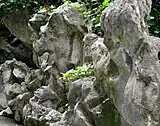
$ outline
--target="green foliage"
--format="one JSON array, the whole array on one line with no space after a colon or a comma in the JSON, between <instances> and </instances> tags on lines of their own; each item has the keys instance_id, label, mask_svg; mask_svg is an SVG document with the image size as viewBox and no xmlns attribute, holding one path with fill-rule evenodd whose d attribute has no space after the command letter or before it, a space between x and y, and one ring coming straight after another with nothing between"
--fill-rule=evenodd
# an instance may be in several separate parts
<instances>
[{"instance_id":1,"label":"green foliage","mask_svg":"<svg viewBox=\"0 0 160 126\"><path fill-rule=\"evenodd\" d=\"M64 2L69 4L80 12L83 16L87 24L89 24L90 28L89 30L92 32L97 33L101 31L102 30L100 24L100 19L102 12L109 3L109 0L100 1L98 0L84 0L77 2L72 2L69 0L67 0Z\"/></svg>"},{"instance_id":2,"label":"green foliage","mask_svg":"<svg viewBox=\"0 0 160 126\"><path fill-rule=\"evenodd\" d=\"M160 1L158 0L152 0L152 8L149 19L148 20L149 30L152 36L153 35L159 37L160 37Z\"/></svg>"},{"instance_id":3,"label":"green foliage","mask_svg":"<svg viewBox=\"0 0 160 126\"><path fill-rule=\"evenodd\" d=\"M31 13L34 12L38 9L39 9L40 5L40 2L42 2L42 0L0 0L0 18L1 18L7 15L8 14L13 13L11 12L15 13L20 11L29 10L27 11Z\"/></svg>"},{"instance_id":4,"label":"green foliage","mask_svg":"<svg viewBox=\"0 0 160 126\"><path fill-rule=\"evenodd\" d=\"M63 76L59 79L62 79L68 82L71 81L72 81L82 78L86 77L92 74L93 72L93 65L89 64L87 65L86 63L85 65L76 67L75 69L72 69L68 71L65 73L61 73L62 75Z\"/></svg>"},{"instance_id":5,"label":"green foliage","mask_svg":"<svg viewBox=\"0 0 160 126\"><path fill-rule=\"evenodd\" d=\"M72 69L68 71L65 73L61 73L62 77L58 78L61 80L65 81L65 86L67 93L69 90L69 86L71 82L72 81L82 78L87 77L91 75L92 75L93 71L93 65L89 64L84 64L86 65L76 67L75 69Z\"/></svg>"},{"instance_id":6,"label":"green foliage","mask_svg":"<svg viewBox=\"0 0 160 126\"><path fill-rule=\"evenodd\" d=\"M102 4L100 5L99 6L101 11L103 11L108 4L109 2L109 0L104 0Z\"/></svg>"}]
</instances>

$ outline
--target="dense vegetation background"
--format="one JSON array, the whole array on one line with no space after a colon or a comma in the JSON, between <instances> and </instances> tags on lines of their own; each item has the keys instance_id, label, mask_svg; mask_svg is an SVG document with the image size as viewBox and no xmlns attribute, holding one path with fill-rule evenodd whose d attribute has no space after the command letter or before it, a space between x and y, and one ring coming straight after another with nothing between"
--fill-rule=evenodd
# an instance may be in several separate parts
<instances>
[{"instance_id":1,"label":"dense vegetation background","mask_svg":"<svg viewBox=\"0 0 160 126\"><path fill-rule=\"evenodd\" d=\"M23 11L25 8L30 14L34 13L40 9L40 8L45 7L52 5L55 7L57 7L62 4L65 3L69 4L74 7L79 11L81 12L87 24L88 23L90 27L90 29L91 31L97 34L101 33L103 32L100 26L100 19L101 13L106 6L111 2L114 0L78 0L80 1L74 0L33 0L0 0L0 20L1 18L6 16L10 13L12 12ZM153 0L152 9L150 16L147 19L149 26L150 34L156 36L160 37L160 1L158 0Z\"/></svg>"},{"instance_id":2,"label":"dense vegetation background","mask_svg":"<svg viewBox=\"0 0 160 126\"><path fill-rule=\"evenodd\" d=\"M160 37L160 0L152 0L152 9L150 15L150 17L148 21L150 33L155 36Z\"/></svg>"}]
</instances>

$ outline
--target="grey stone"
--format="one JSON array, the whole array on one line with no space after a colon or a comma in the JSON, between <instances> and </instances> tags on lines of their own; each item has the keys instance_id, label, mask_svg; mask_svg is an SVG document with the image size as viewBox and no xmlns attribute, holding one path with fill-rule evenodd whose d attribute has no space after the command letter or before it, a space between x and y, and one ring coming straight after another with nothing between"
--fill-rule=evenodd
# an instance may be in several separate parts
<instances>
[{"instance_id":1,"label":"grey stone","mask_svg":"<svg viewBox=\"0 0 160 126\"><path fill-rule=\"evenodd\" d=\"M66 5L62 5L51 13L49 18L47 22L43 27L41 24L40 31L40 35L39 39L34 41L33 43L33 47L35 51L34 62L38 63L39 67L43 68L44 69L48 66L56 66L54 67L60 71L66 71L68 67L69 64L82 64L83 54L82 50L83 46L82 42L84 34L84 31L85 25L82 18L78 12L74 9ZM41 20L33 18L35 19L34 20L32 19L31 18L30 23L33 30L34 28L36 33L36 30L34 26L34 22L39 21ZM44 65L44 61L46 62ZM45 60L42 59L46 58L45 59Z\"/></svg>"},{"instance_id":2,"label":"grey stone","mask_svg":"<svg viewBox=\"0 0 160 126\"><path fill-rule=\"evenodd\" d=\"M102 18L102 25L104 29L104 43L101 47L95 44L93 47L93 61L95 73L97 80L97 86L100 82L102 84L98 86L98 91L102 94L107 93L109 99L113 102L115 107L123 118L125 120L121 121L121 125L125 125L122 121L126 122L126 125L131 125L136 126L143 125L150 126L159 125L159 90L159 61L158 56L160 48L159 44L160 40L159 38L149 36L147 25L145 21L148 14L149 14L151 7L151 0L132 1L126 0L115 0L115 2L108 7L103 11Z\"/></svg>"},{"instance_id":3,"label":"grey stone","mask_svg":"<svg viewBox=\"0 0 160 126\"><path fill-rule=\"evenodd\" d=\"M6 109L0 112L0 116L12 116L13 114L12 110L8 107Z\"/></svg>"},{"instance_id":4,"label":"grey stone","mask_svg":"<svg viewBox=\"0 0 160 126\"><path fill-rule=\"evenodd\" d=\"M25 117L25 125L32 125L34 123L41 125L49 125L51 123L59 122L62 116L63 115L59 112L51 108L47 107L44 106L33 102L34 101L30 101L30 105L28 104L24 107L23 112L23 113Z\"/></svg>"},{"instance_id":5,"label":"grey stone","mask_svg":"<svg viewBox=\"0 0 160 126\"><path fill-rule=\"evenodd\" d=\"M32 33L28 26L28 21L30 16L28 12L27 11L26 9L25 11L21 12L20 11L15 13L10 13L10 16L8 16L4 18L3 17L3 21L6 26L12 34L16 36L17 38L26 43L32 44L31 43L32 41L30 40L31 38Z\"/></svg>"},{"instance_id":6,"label":"grey stone","mask_svg":"<svg viewBox=\"0 0 160 126\"><path fill-rule=\"evenodd\" d=\"M60 124L61 115L57 121L54 115L48 117L48 112L52 110L62 112L64 112L64 106L60 105L65 101L65 93L64 86L59 79L60 75L60 72L64 72L74 67L74 65L78 65L82 64L83 60L83 39L84 33L86 28L82 18L78 12L73 8L66 5L63 5L58 8L53 10L52 11L49 16L44 12L35 14L33 18L29 20L29 24L33 34L32 37L34 53L33 57L34 61L40 69L42 73L34 79L26 79L24 84L26 84L29 90L35 91L33 96L30 100L29 104L24 108L24 112L25 121L26 125L34 121L38 125L47 125L49 122L56 125ZM43 84L41 84L42 80L36 78L40 77L44 78L43 79ZM36 89L40 84L42 87ZM50 117L54 118L50 122ZM47 85L43 86L42 85ZM43 107L43 112L42 110Z\"/></svg>"},{"instance_id":7,"label":"grey stone","mask_svg":"<svg viewBox=\"0 0 160 126\"><path fill-rule=\"evenodd\" d=\"M43 85L45 85L45 80L47 79L45 75L40 71L42 70L37 69L33 69L35 70L31 70L30 73L27 74L25 78L25 82L24 80L23 85L25 85L27 89L31 90L29 91L34 91Z\"/></svg>"},{"instance_id":8,"label":"grey stone","mask_svg":"<svg viewBox=\"0 0 160 126\"><path fill-rule=\"evenodd\" d=\"M68 99L68 109L62 118L60 122L65 122L65 125L72 126L82 126L80 125L87 126L92 126L98 124L99 124L99 120L98 113L95 113L96 109L98 112L98 107L96 106L102 105L102 100L99 99L99 95L94 88L95 77L89 77L87 78L85 78L74 81L70 86L69 90ZM102 109L101 110L102 112Z\"/></svg>"},{"instance_id":9,"label":"grey stone","mask_svg":"<svg viewBox=\"0 0 160 126\"><path fill-rule=\"evenodd\" d=\"M11 119L1 116L0 119L0 126L23 126L19 124L18 124L12 119Z\"/></svg>"},{"instance_id":10,"label":"grey stone","mask_svg":"<svg viewBox=\"0 0 160 126\"><path fill-rule=\"evenodd\" d=\"M28 92L26 93L20 94L14 98L14 99L9 101L8 104L8 105L14 113L14 118L16 121L20 122L24 119L23 114L23 109L25 105L29 102L29 99L34 95L32 93Z\"/></svg>"},{"instance_id":11,"label":"grey stone","mask_svg":"<svg viewBox=\"0 0 160 126\"><path fill-rule=\"evenodd\" d=\"M103 38L99 38L96 34L90 33L89 33L85 35L83 41L84 42L83 49L83 64L88 63L92 63L93 62L92 59L92 51L91 47L93 44L94 43L97 41L103 41Z\"/></svg>"},{"instance_id":12,"label":"grey stone","mask_svg":"<svg viewBox=\"0 0 160 126\"><path fill-rule=\"evenodd\" d=\"M11 99L16 97L16 96L25 92L27 92L27 90L24 90L22 89L20 84L14 83L15 84L10 85L12 84L5 85L5 92L8 98L9 96Z\"/></svg>"},{"instance_id":13,"label":"grey stone","mask_svg":"<svg viewBox=\"0 0 160 126\"><path fill-rule=\"evenodd\" d=\"M29 125L31 123L32 125L32 121L35 122L40 125L49 125L51 123L55 123L59 121L60 121L61 117L62 117L61 113L56 110L59 106L61 102L61 100L53 90L48 86L43 86L39 88L34 92L34 96L29 100L29 104L26 105L23 109L23 115L25 118L25 123Z\"/></svg>"},{"instance_id":14,"label":"grey stone","mask_svg":"<svg viewBox=\"0 0 160 126\"><path fill-rule=\"evenodd\" d=\"M0 95L0 110L2 110L6 108L7 108L7 103L8 101L5 93L3 92L1 92Z\"/></svg>"},{"instance_id":15,"label":"grey stone","mask_svg":"<svg viewBox=\"0 0 160 126\"><path fill-rule=\"evenodd\" d=\"M45 11L39 12L32 17L29 21L29 27L27 24L28 17L22 20L13 21L14 14L4 20L5 24L12 33L19 39L27 43L33 43L33 59L38 68L31 70L24 64L14 59L6 62L0 65L0 111L0 115L11 116L17 121L24 121L24 125L47 126L127 126L131 125L136 126L150 126L159 125L159 115L160 111L159 100L159 79L160 73L159 71L160 39L148 35L148 31L145 19L149 13L151 8L151 0L132 1L128 0L114 0L116 1L103 11L101 22L104 29L104 38L101 38L94 34L89 33L85 35L86 27L80 14L74 9L67 5L62 5L56 9L52 9L50 14ZM80 65L93 62L94 77L88 77L76 80L73 82L69 83L69 92L66 92L65 85L59 78L60 72L64 72L75 67L75 65ZM8 46L2 41L0 49L8 53L12 52L21 53L26 55L26 50L21 51L16 47ZM20 18L28 14L24 13ZM11 26L12 21L15 26Z\"/></svg>"},{"instance_id":16,"label":"grey stone","mask_svg":"<svg viewBox=\"0 0 160 126\"><path fill-rule=\"evenodd\" d=\"M28 90L22 85L20 83L25 80L25 75L27 75L28 74L30 70L29 69L25 64L21 62L16 60L17 59L12 59L14 60L7 61L3 64L1 64L0 69L0 78L1 76L0 85L1 83L0 88L0 93L1 95L0 100L0 104L1 110L6 109L8 106L8 101L12 99L13 99L20 94L27 92ZM22 73L23 71L23 76L21 76L22 74L17 73L20 71ZM18 72L15 71L18 70Z\"/></svg>"}]
</instances>

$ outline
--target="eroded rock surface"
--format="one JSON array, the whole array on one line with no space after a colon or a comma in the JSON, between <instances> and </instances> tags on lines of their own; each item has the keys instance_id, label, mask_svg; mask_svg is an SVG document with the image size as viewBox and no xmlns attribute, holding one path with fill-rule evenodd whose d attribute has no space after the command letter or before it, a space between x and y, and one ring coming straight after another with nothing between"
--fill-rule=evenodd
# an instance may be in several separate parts
<instances>
[{"instance_id":1,"label":"eroded rock surface","mask_svg":"<svg viewBox=\"0 0 160 126\"><path fill-rule=\"evenodd\" d=\"M28 11L26 10L22 11L24 12L18 12L18 11L14 13L12 13L8 16L4 17L3 20L4 23L11 33L17 37L19 39L25 43L31 44L32 40L31 42L31 37L32 33L28 26L28 21L30 17L30 15Z\"/></svg>"},{"instance_id":2,"label":"eroded rock surface","mask_svg":"<svg viewBox=\"0 0 160 126\"><path fill-rule=\"evenodd\" d=\"M24 44L19 40L16 39L18 38L13 38L13 40L11 40L11 41L4 38L0 38L0 62L1 64L5 62L7 60L12 60L13 58L17 58L16 59L25 63L30 67L32 67L36 68L36 66L33 61L33 57L32 48L27 46ZM9 39L9 36L8 37Z\"/></svg>"},{"instance_id":3,"label":"eroded rock surface","mask_svg":"<svg viewBox=\"0 0 160 126\"><path fill-rule=\"evenodd\" d=\"M24 107L25 119L25 125L28 125L34 122L38 125L59 125L64 123L60 121L65 110L66 97L65 88L64 84L59 80L60 72L64 72L72 68L76 65L81 65L83 61L83 40L84 34L86 28L82 18L78 12L74 9L66 5L63 5L58 8L54 10L48 15L44 12L40 12L35 14L33 18L29 20L30 27L33 32L32 37L34 53L34 61L40 69L42 73L46 75L47 79L45 82L46 86L41 87L36 90L34 88L34 93L33 97L29 100L29 104ZM58 113L57 120L55 117Z\"/></svg>"},{"instance_id":4,"label":"eroded rock surface","mask_svg":"<svg viewBox=\"0 0 160 126\"><path fill-rule=\"evenodd\" d=\"M93 45L93 56L95 71L96 76L99 81L103 83L99 88L99 92L107 92L108 96L112 99L115 106L120 113L120 114L129 125L138 126L142 125L145 126L149 126L160 125L159 120L159 90L159 75L160 77L159 68L159 61L158 56L160 48L160 39L158 38L149 36L147 27L146 22L146 18L150 11L151 5L151 0L142 0L140 1L136 0L132 1L126 0L115 0L115 3L110 6L103 11L102 20L102 24L104 28L104 41L105 45L100 44L96 51Z\"/></svg>"},{"instance_id":5,"label":"eroded rock surface","mask_svg":"<svg viewBox=\"0 0 160 126\"><path fill-rule=\"evenodd\" d=\"M37 58L34 59L35 63L44 70L49 66L56 67L53 69L57 69L57 71L65 71L69 68L72 67L72 64L78 65L82 64L83 56L82 47L83 49L83 44L82 42L84 34L84 29L86 28L83 20L80 14L74 9L66 5L63 5L58 8L54 10L53 11L50 15L46 24L42 24L46 21L45 11L42 16L42 13L38 15L34 15L33 19L30 19L30 24L32 28L32 30L36 30L34 32L40 31L40 34L37 39L33 41L33 47L35 51L35 54ZM39 26L34 22L39 22ZM42 18L37 18L41 16Z\"/></svg>"},{"instance_id":6,"label":"eroded rock surface","mask_svg":"<svg viewBox=\"0 0 160 126\"><path fill-rule=\"evenodd\" d=\"M39 69L31 69L25 64L15 59L6 61L0 65L0 115L10 117L19 122L24 121L24 126L131 126L156 126L160 125L159 117L160 109L159 103L160 99L159 95L160 69L159 65L160 55L160 39L155 37L149 36L146 23L146 19L150 11L151 5L151 0L114 0L116 1L104 10L102 16L102 25L104 29L104 38L101 38L94 34L89 33L85 34L87 30L82 18L76 10L67 5L63 5L56 9L54 9L49 13L46 11L37 12L29 21L29 27L25 23L23 27L17 31L13 28L7 18L4 20L7 26L14 35L18 34L18 32L26 32L26 36L20 34L19 38L25 42L29 42L33 43L33 60ZM81 65L84 63L93 63L94 69L94 76L79 79L72 82L68 81L69 89L67 93L65 82L59 79L60 72L64 72L75 67L75 65ZM10 53L6 44L3 40L0 44L0 49ZM21 27L22 23L19 21L15 27Z\"/></svg>"}]
</instances>

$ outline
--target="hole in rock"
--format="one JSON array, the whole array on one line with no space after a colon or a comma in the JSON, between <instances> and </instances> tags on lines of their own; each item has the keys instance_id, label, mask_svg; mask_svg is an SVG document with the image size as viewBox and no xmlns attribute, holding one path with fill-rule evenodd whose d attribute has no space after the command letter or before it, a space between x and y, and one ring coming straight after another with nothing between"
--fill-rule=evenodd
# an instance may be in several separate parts
<instances>
[{"instance_id":1,"label":"hole in rock","mask_svg":"<svg viewBox=\"0 0 160 126\"><path fill-rule=\"evenodd\" d=\"M160 60L160 50L158 53L158 60Z\"/></svg>"}]
</instances>

